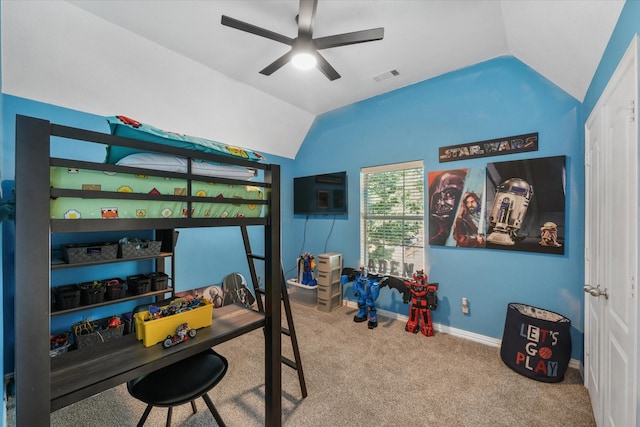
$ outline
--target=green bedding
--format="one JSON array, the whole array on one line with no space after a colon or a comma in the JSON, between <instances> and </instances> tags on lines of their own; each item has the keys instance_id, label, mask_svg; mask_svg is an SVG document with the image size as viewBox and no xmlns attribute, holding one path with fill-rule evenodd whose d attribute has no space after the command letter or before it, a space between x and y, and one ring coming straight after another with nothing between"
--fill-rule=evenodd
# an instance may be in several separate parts
<instances>
[{"instance_id":1,"label":"green bedding","mask_svg":"<svg viewBox=\"0 0 640 427\"><path fill-rule=\"evenodd\" d=\"M197 151L222 155L257 162L261 162L266 160L262 154L250 149L231 145L211 140L179 133L166 131L125 116L120 115L107 117L112 134L129 138ZM128 155L142 151L126 147L108 146L107 151L106 163L114 164Z\"/></svg>"},{"instance_id":2,"label":"green bedding","mask_svg":"<svg viewBox=\"0 0 640 427\"><path fill-rule=\"evenodd\" d=\"M185 202L177 201L163 201L120 199L86 199L59 197L51 200L50 211L52 219L96 219L119 218L181 218L187 216L187 206ZM187 187L186 180L149 176L60 167L51 167L51 186L55 188L149 194L186 195ZM232 185L200 181L192 181L192 195L198 197L233 198L238 199L261 200L263 196L262 188L252 185ZM227 204L226 203L192 203L192 218L259 217L262 212L262 204Z\"/></svg>"}]
</instances>

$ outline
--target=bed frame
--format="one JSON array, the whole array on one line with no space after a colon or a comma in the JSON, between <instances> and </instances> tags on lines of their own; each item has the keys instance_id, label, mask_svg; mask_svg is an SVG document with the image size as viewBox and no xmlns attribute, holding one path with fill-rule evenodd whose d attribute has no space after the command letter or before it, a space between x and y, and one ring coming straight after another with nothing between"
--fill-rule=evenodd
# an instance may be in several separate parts
<instances>
[{"instance_id":1,"label":"bed frame","mask_svg":"<svg viewBox=\"0 0 640 427\"><path fill-rule=\"evenodd\" d=\"M50 313L50 292L42 290L50 288L51 256L50 233L140 230L172 230L178 228L207 227L264 226L265 288L265 314L252 312L252 325L230 327L224 339L229 339L256 328L265 326L265 425L281 426L281 291L282 287L281 264L280 165L251 162L246 160L157 144L54 124L46 120L17 115L16 120L16 230L15 265L15 353L16 417L17 425L49 425L50 413L43 408L55 410L71 402L52 403L52 360L49 355ZM186 174L171 173L50 157L50 149L52 137L134 148L146 151L177 155L228 164L255 168L263 171L264 179L250 182L264 189L265 202L263 218L194 218L188 217L177 219L94 219L50 220L49 213L50 198L58 196L92 198L105 197L104 193L87 190L64 190L50 189L49 166L61 166L165 176L177 176L188 180L187 196L157 196L186 202L190 213L190 203L196 199L190 193L190 181L206 179L191 173L190 165ZM120 374L110 382L124 382L143 372L139 370ZM240 184L248 182L206 177L210 181ZM130 194L110 193L108 198L137 197ZM71 360L73 352L55 358ZM173 358L186 357L171 353ZM212 330L216 328L215 313ZM149 199L150 195L137 195ZM255 314L260 320L256 323Z\"/></svg>"}]
</instances>

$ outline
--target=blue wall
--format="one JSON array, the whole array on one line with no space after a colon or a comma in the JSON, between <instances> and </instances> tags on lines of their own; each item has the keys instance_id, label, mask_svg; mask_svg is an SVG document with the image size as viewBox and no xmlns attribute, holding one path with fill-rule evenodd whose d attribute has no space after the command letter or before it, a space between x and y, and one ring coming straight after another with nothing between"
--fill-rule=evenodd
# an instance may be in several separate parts
<instances>
[{"instance_id":1,"label":"blue wall","mask_svg":"<svg viewBox=\"0 0 640 427\"><path fill-rule=\"evenodd\" d=\"M640 1L634 0L625 3L617 24L607 46L584 99L583 104L583 110L585 122L591 113L597 101L604 90L606 85L626 51L631 41L636 34L640 33Z\"/></svg>"},{"instance_id":2,"label":"blue wall","mask_svg":"<svg viewBox=\"0 0 640 427\"><path fill-rule=\"evenodd\" d=\"M238 271L250 280L249 272L240 230L236 228L181 229L176 250L176 266L175 283L178 291L191 289L213 284L220 284L226 275ZM3 94L2 100L3 114L3 180L6 184L15 177L15 115L20 114L46 119L55 123L108 133L109 128L104 117L63 108ZM3 223L3 286L5 315L4 320L4 372L12 372L14 361L13 349L14 343L13 325L14 271L14 240L13 223ZM65 270L52 271L52 285L60 285L110 277L121 277L138 272L150 272L153 266L139 263L121 263L113 265ZM90 312L78 312L52 318L51 331L57 333L68 329L72 324L90 316L95 319L129 311L139 302L130 302L104 307ZM104 161L104 148L79 150L79 146L86 146L65 141L74 146L70 150L56 144L54 155L68 155L90 161ZM122 237L121 233L102 233L98 237L84 234L80 235L52 235L52 244L58 245L64 242L88 242L106 240L116 240ZM280 164L284 183L292 183L292 160L266 154L270 162ZM262 253L264 238L263 227L249 227L252 249L257 253ZM289 241L293 239L292 227L283 226L282 241ZM264 285L264 264L256 260L256 267ZM282 205L287 212L291 212L292 203L290 194ZM283 225L291 221L283 218ZM284 185L285 189L290 192L289 185ZM130 231L126 236L135 237ZM287 257L295 256L289 253Z\"/></svg>"},{"instance_id":3,"label":"blue wall","mask_svg":"<svg viewBox=\"0 0 640 427\"><path fill-rule=\"evenodd\" d=\"M439 307L433 314L434 322L497 339L502 339L507 303L521 302L561 313L572 320L573 358L582 360L583 328L583 291L584 209L583 130L581 103L515 58L501 57L348 106L317 117L296 158L295 175L346 170L348 174L349 217L337 220L325 249L333 217L295 218L296 244L306 242L304 250L319 254L326 250L344 253L344 266L358 267L359 261L359 173L361 167L424 159L425 172L468 167L484 167L487 162L565 155L567 160L565 256L479 249L427 247L427 263L431 265L429 279L439 283ZM442 164L438 162L438 147L522 134L539 132L539 151L535 152L453 162ZM409 309L396 291L384 287L377 303L378 308L405 315ZM469 299L470 315L464 315L460 308L462 296ZM354 300L348 288L345 295Z\"/></svg>"},{"instance_id":4,"label":"blue wall","mask_svg":"<svg viewBox=\"0 0 640 427\"><path fill-rule=\"evenodd\" d=\"M560 256L434 247L427 250L431 279L440 282L440 306L433 319L441 324L501 339L507 302L518 301L547 308L564 314L572 319L573 357L582 361L583 301L581 286L583 281L583 124L634 34L640 31L640 2L628 0L582 105L514 58L499 58L330 112L317 118L295 161L269 155L269 161L282 164L283 192L282 198L283 264L293 278L296 258L303 251L315 253L334 251L345 253L345 265L354 266L359 262L359 171L361 167L423 159L426 171L463 167L483 167L487 162L559 155L567 155L567 244L565 256ZM178 259L194 259L185 266L178 264L179 283L184 283L186 288L219 282L228 270L239 271L247 276L238 235L216 236L189 231L180 237ZM292 177L347 169L349 176L349 214L347 218L296 218L292 216ZM15 113L45 118L63 124L107 132L106 123L102 117L10 96L2 95L2 180L12 180L14 175L14 133ZM448 163L443 167L437 160L437 147L519 134L539 131L541 149L535 153ZM11 372L13 364L12 300L13 290L13 245L11 224L3 224L3 278L5 331L4 342L5 372ZM387 289L378 300L381 308L406 315L409 308ZM460 313L460 298L470 298L471 316ZM208 241L214 240L231 244L230 251ZM256 248L261 236L257 233Z\"/></svg>"}]
</instances>

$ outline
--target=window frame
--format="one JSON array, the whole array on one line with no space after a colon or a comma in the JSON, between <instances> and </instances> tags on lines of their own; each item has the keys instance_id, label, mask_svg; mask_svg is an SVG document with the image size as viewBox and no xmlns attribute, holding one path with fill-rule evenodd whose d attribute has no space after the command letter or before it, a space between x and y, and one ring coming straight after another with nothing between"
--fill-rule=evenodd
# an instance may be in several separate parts
<instances>
[{"instance_id":1,"label":"window frame","mask_svg":"<svg viewBox=\"0 0 640 427\"><path fill-rule=\"evenodd\" d=\"M361 168L360 173L360 251L361 265L366 266L370 272L406 277L411 275L417 270L424 269L426 262L425 258L426 250L425 229L426 225L425 208L425 177L424 160L413 161ZM409 200L415 202L419 202L421 214L408 214L394 215L369 213L369 196L371 192L368 187L370 175L389 172L401 172L419 169L420 175L418 182L422 189L419 200ZM418 244L405 245L404 240L408 236L401 236L401 244L382 245L388 250L392 248L402 248L400 259L395 256L388 260L377 260L378 264L369 259L368 248L372 241L368 228L369 221L402 221L402 229L405 230L405 222L420 222ZM420 253L413 256L420 262L414 262L412 270L407 268L407 259L406 248L418 249ZM406 184L403 184L402 208L406 208L407 202L404 195L408 194L404 190ZM399 265L394 268L393 262L399 262ZM387 263L381 265L381 261Z\"/></svg>"}]
</instances>

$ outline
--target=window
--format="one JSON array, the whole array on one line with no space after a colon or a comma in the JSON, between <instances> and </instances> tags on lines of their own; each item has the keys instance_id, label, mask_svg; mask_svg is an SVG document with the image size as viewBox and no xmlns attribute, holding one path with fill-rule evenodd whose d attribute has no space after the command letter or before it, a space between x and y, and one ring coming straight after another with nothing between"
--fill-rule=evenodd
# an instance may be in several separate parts
<instances>
[{"instance_id":1,"label":"window","mask_svg":"<svg viewBox=\"0 0 640 427\"><path fill-rule=\"evenodd\" d=\"M424 172L422 160L413 162L366 168L361 169L361 262L371 272L409 277L417 270L424 268Z\"/></svg>"}]
</instances>

